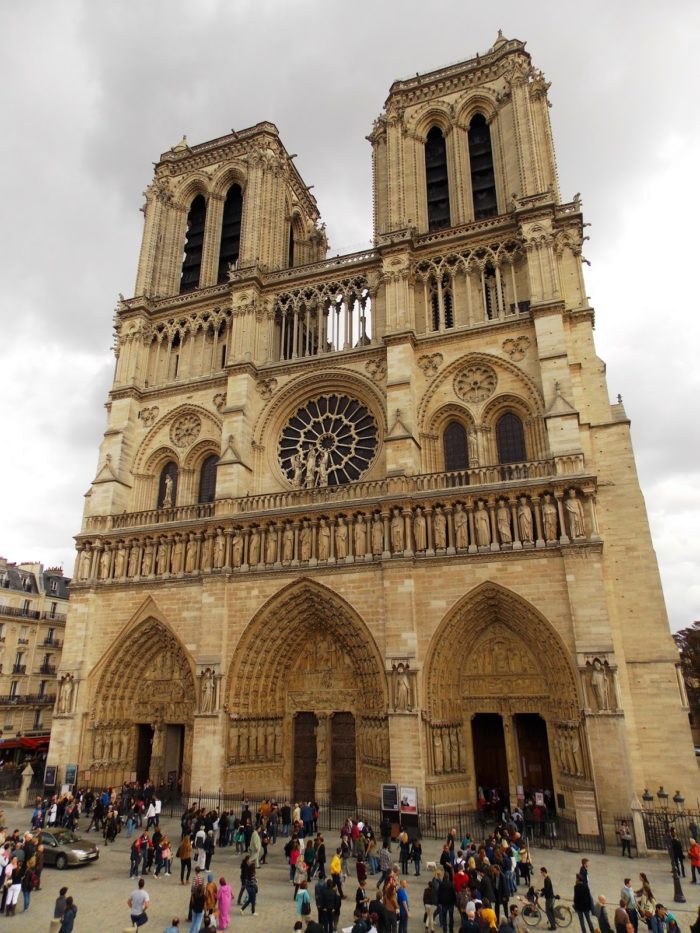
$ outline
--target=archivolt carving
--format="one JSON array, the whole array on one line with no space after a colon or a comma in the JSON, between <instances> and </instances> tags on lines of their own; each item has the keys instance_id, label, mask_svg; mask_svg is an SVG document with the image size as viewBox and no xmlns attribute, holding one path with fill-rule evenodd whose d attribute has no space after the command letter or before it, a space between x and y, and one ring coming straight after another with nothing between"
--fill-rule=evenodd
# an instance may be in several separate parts
<instances>
[{"instance_id":1,"label":"archivolt carving","mask_svg":"<svg viewBox=\"0 0 700 933\"><path fill-rule=\"evenodd\" d=\"M486 683L489 679L522 675L517 687L519 694L538 698L538 708L549 708L560 721L577 719L581 706L576 679L569 655L556 631L534 607L521 597L495 583L486 583L479 586L465 597L450 611L433 636L425 665L427 707L431 721L448 720L455 714L455 709L489 694ZM536 663L535 654L546 651L546 662ZM479 700L477 704L481 710L484 704ZM520 705L514 712L524 711Z\"/></svg>"},{"instance_id":2,"label":"archivolt carving","mask_svg":"<svg viewBox=\"0 0 700 933\"><path fill-rule=\"evenodd\" d=\"M196 414L191 413L187 413L176 419L171 426L170 435L171 439L176 446L181 447L189 446L200 434L202 425L201 420Z\"/></svg>"},{"instance_id":3,"label":"archivolt carving","mask_svg":"<svg viewBox=\"0 0 700 933\"><path fill-rule=\"evenodd\" d=\"M466 401L475 403L483 401L492 395L497 385L497 377L492 367L481 364L466 367L455 376L454 385L456 395Z\"/></svg>"},{"instance_id":4,"label":"archivolt carving","mask_svg":"<svg viewBox=\"0 0 700 933\"><path fill-rule=\"evenodd\" d=\"M281 715L285 709L287 692L292 685L290 678L290 659L296 659L300 667L298 680L306 689L324 692L323 670L348 680L352 695L361 700L362 709L369 713L380 713L387 708L387 683L380 654L369 630L354 609L333 591L308 580L303 580L289 586L270 600L249 623L236 647L227 682L228 708L233 715L245 718L266 715ZM321 680L317 680L314 664L321 673ZM335 686L329 688L331 695Z\"/></svg>"}]
</instances>

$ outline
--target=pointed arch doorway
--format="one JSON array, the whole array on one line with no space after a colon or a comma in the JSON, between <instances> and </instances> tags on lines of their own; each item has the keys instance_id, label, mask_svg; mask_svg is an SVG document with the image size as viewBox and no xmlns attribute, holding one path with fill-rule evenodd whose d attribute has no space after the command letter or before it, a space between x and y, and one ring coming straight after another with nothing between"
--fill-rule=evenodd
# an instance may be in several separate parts
<instances>
[{"instance_id":1,"label":"pointed arch doorway","mask_svg":"<svg viewBox=\"0 0 700 933\"><path fill-rule=\"evenodd\" d=\"M90 720L86 736L86 759L95 784L118 785L124 781L148 779L189 789L195 686L191 662L183 646L168 626L150 616L121 635L100 669L94 690Z\"/></svg>"},{"instance_id":2,"label":"pointed arch doorway","mask_svg":"<svg viewBox=\"0 0 700 933\"><path fill-rule=\"evenodd\" d=\"M256 786L263 792L299 799L330 798L333 802L350 804L377 801L380 785L388 780L389 762L388 692L383 662L371 633L357 612L340 595L314 581L300 580L281 591L259 611L242 634L229 670L227 691L229 715L225 787L233 792L241 787Z\"/></svg>"}]
</instances>

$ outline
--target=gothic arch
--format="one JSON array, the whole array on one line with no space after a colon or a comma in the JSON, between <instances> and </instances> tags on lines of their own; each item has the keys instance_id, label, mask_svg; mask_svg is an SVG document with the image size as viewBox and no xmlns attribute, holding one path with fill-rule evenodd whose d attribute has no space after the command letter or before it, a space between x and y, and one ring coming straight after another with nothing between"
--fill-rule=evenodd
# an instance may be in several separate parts
<instances>
[{"instance_id":1,"label":"gothic arch","mask_svg":"<svg viewBox=\"0 0 700 933\"><path fill-rule=\"evenodd\" d=\"M559 721L578 721L583 704L573 660L561 637L545 616L523 597L495 582L487 582L477 586L452 607L439 625L430 642L424 669L425 704L430 721L450 721L460 713L464 705L484 703L480 693L487 690L490 677L498 683L502 673L509 677L508 694L518 703L517 671L509 669L514 664L521 664L523 678L528 681L528 688L521 702L527 705L533 702L544 707ZM497 638L514 647L500 655L495 655L486 644ZM476 658L484 656L494 670L487 672L476 663ZM498 704L503 701L498 691L494 698ZM546 664L542 659L546 652Z\"/></svg>"},{"instance_id":2,"label":"gothic arch","mask_svg":"<svg viewBox=\"0 0 700 933\"><path fill-rule=\"evenodd\" d=\"M192 202L197 195L202 195L207 203L210 195L211 183L211 179L204 172L200 172L189 176L186 181L174 194L173 201L176 207L186 213L189 209Z\"/></svg>"},{"instance_id":3,"label":"gothic arch","mask_svg":"<svg viewBox=\"0 0 700 933\"><path fill-rule=\"evenodd\" d=\"M287 709L286 696L294 685L290 676L298 661L314 642L328 637L336 645L345 665L348 659L352 666L357 697L362 697L360 710L370 715L385 713L388 703L388 687L381 654L369 629L357 611L341 596L325 586L308 579L302 579L291 584L272 597L252 618L238 641L228 673L226 692L230 714L235 717L283 715ZM336 688L330 683L330 693Z\"/></svg>"},{"instance_id":4,"label":"gothic arch","mask_svg":"<svg viewBox=\"0 0 700 933\"><path fill-rule=\"evenodd\" d=\"M495 98L495 94L491 97L484 88L481 93L476 94L472 93L467 95L466 99L456 102L457 120L458 124L466 130L476 114L481 113L485 118L488 124L492 124L497 113L497 103Z\"/></svg>"},{"instance_id":5,"label":"gothic arch","mask_svg":"<svg viewBox=\"0 0 700 933\"><path fill-rule=\"evenodd\" d=\"M423 145L426 141L428 133L433 126L438 127L446 138L452 130L453 126L453 117L448 107L439 106L435 104L431 104L428 109L419 112L407 126L407 130L418 136Z\"/></svg>"},{"instance_id":6,"label":"gothic arch","mask_svg":"<svg viewBox=\"0 0 700 933\"><path fill-rule=\"evenodd\" d=\"M200 443L208 438L215 444L220 444L221 432L221 421L205 408L199 405L185 404L177 407L159 419L144 437L134 458L134 473L144 473L151 458L151 452L157 446L170 447L169 429L181 417L191 415L199 418L201 426L200 432L190 443L182 445L185 451L189 451L192 443ZM175 459L182 459L182 454Z\"/></svg>"},{"instance_id":7,"label":"gothic arch","mask_svg":"<svg viewBox=\"0 0 700 933\"><path fill-rule=\"evenodd\" d=\"M214 175L210 185L211 194L224 199L230 187L235 184L238 184L244 197L244 210L245 208L245 193L247 182L247 173L242 165L237 164L233 165L226 165L220 171Z\"/></svg>"}]
</instances>

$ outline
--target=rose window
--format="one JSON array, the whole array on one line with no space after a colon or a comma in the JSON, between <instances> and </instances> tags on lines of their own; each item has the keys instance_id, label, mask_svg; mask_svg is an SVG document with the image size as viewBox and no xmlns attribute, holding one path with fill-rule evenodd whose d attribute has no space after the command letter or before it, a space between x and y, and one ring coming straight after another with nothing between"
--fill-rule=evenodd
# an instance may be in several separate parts
<instances>
[{"instance_id":1,"label":"rose window","mask_svg":"<svg viewBox=\"0 0 700 933\"><path fill-rule=\"evenodd\" d=\"M309 488L344 484L356 481L366 472L375 457L378 441L378 429L374 418L364 405L346 395L331 394L320 396L308 402L291 417L282 432L278 449L279 461L284 474L293 486Z\"/></svg>"},{"instance_id":2,"label":"rose window","mask_svg":"<svg viewBox=\"0 0 700 933\"><path fill-rule=\"evenodd\" d=\"M455 377L454 384L455 392L458 397L466 401L477 402L487 399L495 390L497 383L497 377L495 372L491 367L484 365L474 365L463 370Z\"/></svg>"}]
</instances>

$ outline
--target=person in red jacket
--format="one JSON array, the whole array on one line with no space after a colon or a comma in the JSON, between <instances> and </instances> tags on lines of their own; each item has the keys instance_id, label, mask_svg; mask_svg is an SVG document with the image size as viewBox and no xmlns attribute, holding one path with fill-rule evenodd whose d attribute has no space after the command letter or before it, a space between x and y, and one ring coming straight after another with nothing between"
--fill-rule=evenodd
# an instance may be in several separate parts
<instances>
[{"instance_id":1,"label":"person in red jacket","mask_svg":"<svg viewBox=\"0 0 700 933\"><path fill-rule=\"evenodd\" d=\"M700 868L700 847L694 838L690 838L690 846L688 851L691 867L692 879L691 883L696 885L698 871Z\"/></svg>"}]
</instances>

